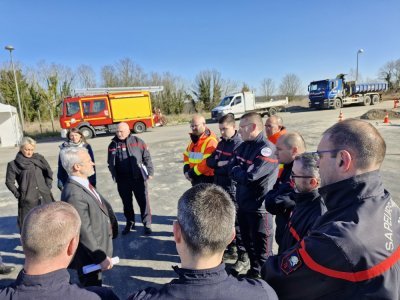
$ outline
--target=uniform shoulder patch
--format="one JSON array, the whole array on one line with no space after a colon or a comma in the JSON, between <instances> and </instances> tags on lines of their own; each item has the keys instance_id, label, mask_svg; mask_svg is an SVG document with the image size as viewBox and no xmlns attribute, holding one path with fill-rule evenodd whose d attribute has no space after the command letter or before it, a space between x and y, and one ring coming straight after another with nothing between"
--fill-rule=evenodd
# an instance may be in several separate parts
<instances>
[{"instance_id":1,"label":"uniform shoulder patch","mask_svg":"<svg viewBox=\"0 0 400 300\"><path fill-rule=\"evenodd\" d=\"M285 256L283 258L281 264L281 270L287 275L297 270L302 264L303 263L299 254L298 249L294 249L294 250Z\"/></svg>"},{"instance_id":2,"label":"uniform shoulder patch","mask_svg":"<svg viewBox=\"0 0 400 300\"><path fill-rule=\"evenodd\" d=\"M272 155L272 149L268 147L265 147L261 149L261 155L265 157L268 157Z\"/></svg>"}]
</instances>

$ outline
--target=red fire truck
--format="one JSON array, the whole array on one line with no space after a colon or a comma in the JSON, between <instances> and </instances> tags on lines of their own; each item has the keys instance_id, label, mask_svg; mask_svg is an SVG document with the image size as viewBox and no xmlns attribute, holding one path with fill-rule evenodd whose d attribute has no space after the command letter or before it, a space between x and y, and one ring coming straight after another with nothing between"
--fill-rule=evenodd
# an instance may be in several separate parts
<instances>
[{"instance_id":1,"label":"red fire truck","mask_svg":"<svg viewBox=\"0 0 400 300\"><path fill-rule=\"evenodd\" d=\"M119 122L126 122L135 133L142 133L148 128L154 127L153 115L151 103L150 93L164 90L162 86L151 87L93 88L75 90L74 96L68 97L63 100L62 109L62 115L60 116L61 136L66 137L67 130L71 128L79 128L87 139L102 133L115 132Z\"/></svg>"}]
</instances>

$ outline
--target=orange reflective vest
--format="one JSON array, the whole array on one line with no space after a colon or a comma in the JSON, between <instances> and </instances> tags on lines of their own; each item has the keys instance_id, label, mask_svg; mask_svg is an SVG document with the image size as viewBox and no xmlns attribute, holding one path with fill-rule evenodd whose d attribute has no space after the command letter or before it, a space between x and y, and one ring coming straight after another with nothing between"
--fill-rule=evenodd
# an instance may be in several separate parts
<instances>
[{"instance_id":1,"label":"orange reflective vest","mask_svg":"<svg viewBox=\"0 0 400 300\"><path fill-rule=\"evenodd\" d=\"M283 127L281 130L272 135L273 136L268 137L268 140L272 142L275 146L279 138L283 135L287 133L286 129ZM281 176L284 166L284 164L280 163L279 165L279 169L278 178Z\"/></svg>"},{"instance_id":2,"label":"orange reflective vest","mask_svg":"<svg viewBox=\"0 0 400 300\"><path fill-rule=\"evenodd\" d=\"M208 167L206 163L206 159L213 153L216 148L218 143L216 136L211 130L207 129L200 137L196 143L191 142L188 146L186 150L183 154L184 158L184 165L189 165L189 168L193 170L195 174L199 176L201 175L210 176L214 176L214 170Z\"/></svg>"}]
</instances>

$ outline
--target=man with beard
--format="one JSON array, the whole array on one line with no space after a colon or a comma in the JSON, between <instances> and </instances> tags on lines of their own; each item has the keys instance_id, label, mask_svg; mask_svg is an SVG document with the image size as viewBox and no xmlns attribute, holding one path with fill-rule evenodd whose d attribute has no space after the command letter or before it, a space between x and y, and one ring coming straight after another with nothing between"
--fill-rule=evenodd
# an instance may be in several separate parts
<instances>
[{"instance_id":1,"label":"man with beard","mask_svg":"<svg viewBox=\"0 0 400 300\"><path fill-rule=\"evenodd\" d=\"M193 115L190 125L192 132L190 135L191 141L183 154L184 158L184 166L183 171L186 178L191 182L192 186L201 183L213 183L214 179L214 170L207 166L207 158L211 156L218 144L216 135L208 128L206 127L206 123L204 117L200 115Z\"/></svg>"}]
</instances>

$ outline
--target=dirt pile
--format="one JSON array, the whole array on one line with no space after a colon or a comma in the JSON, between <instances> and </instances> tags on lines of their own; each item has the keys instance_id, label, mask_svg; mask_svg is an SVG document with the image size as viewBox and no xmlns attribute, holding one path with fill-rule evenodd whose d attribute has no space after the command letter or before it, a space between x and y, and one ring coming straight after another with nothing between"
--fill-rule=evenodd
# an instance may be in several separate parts
<instances>
[{"instance_id":1,"label":"dirt pile","mask_svg":"<svg viewBox=\"0 0 400 300\"><path fill-rule=\"evenodd\" d=\"M362 119L369 120L383 120L386 115L387 112L389 116L389 119L400 119L400 112L395 110L377 109L372 109L362 115L361 116L360 118Z\"/></svg>"}]
</instances>

